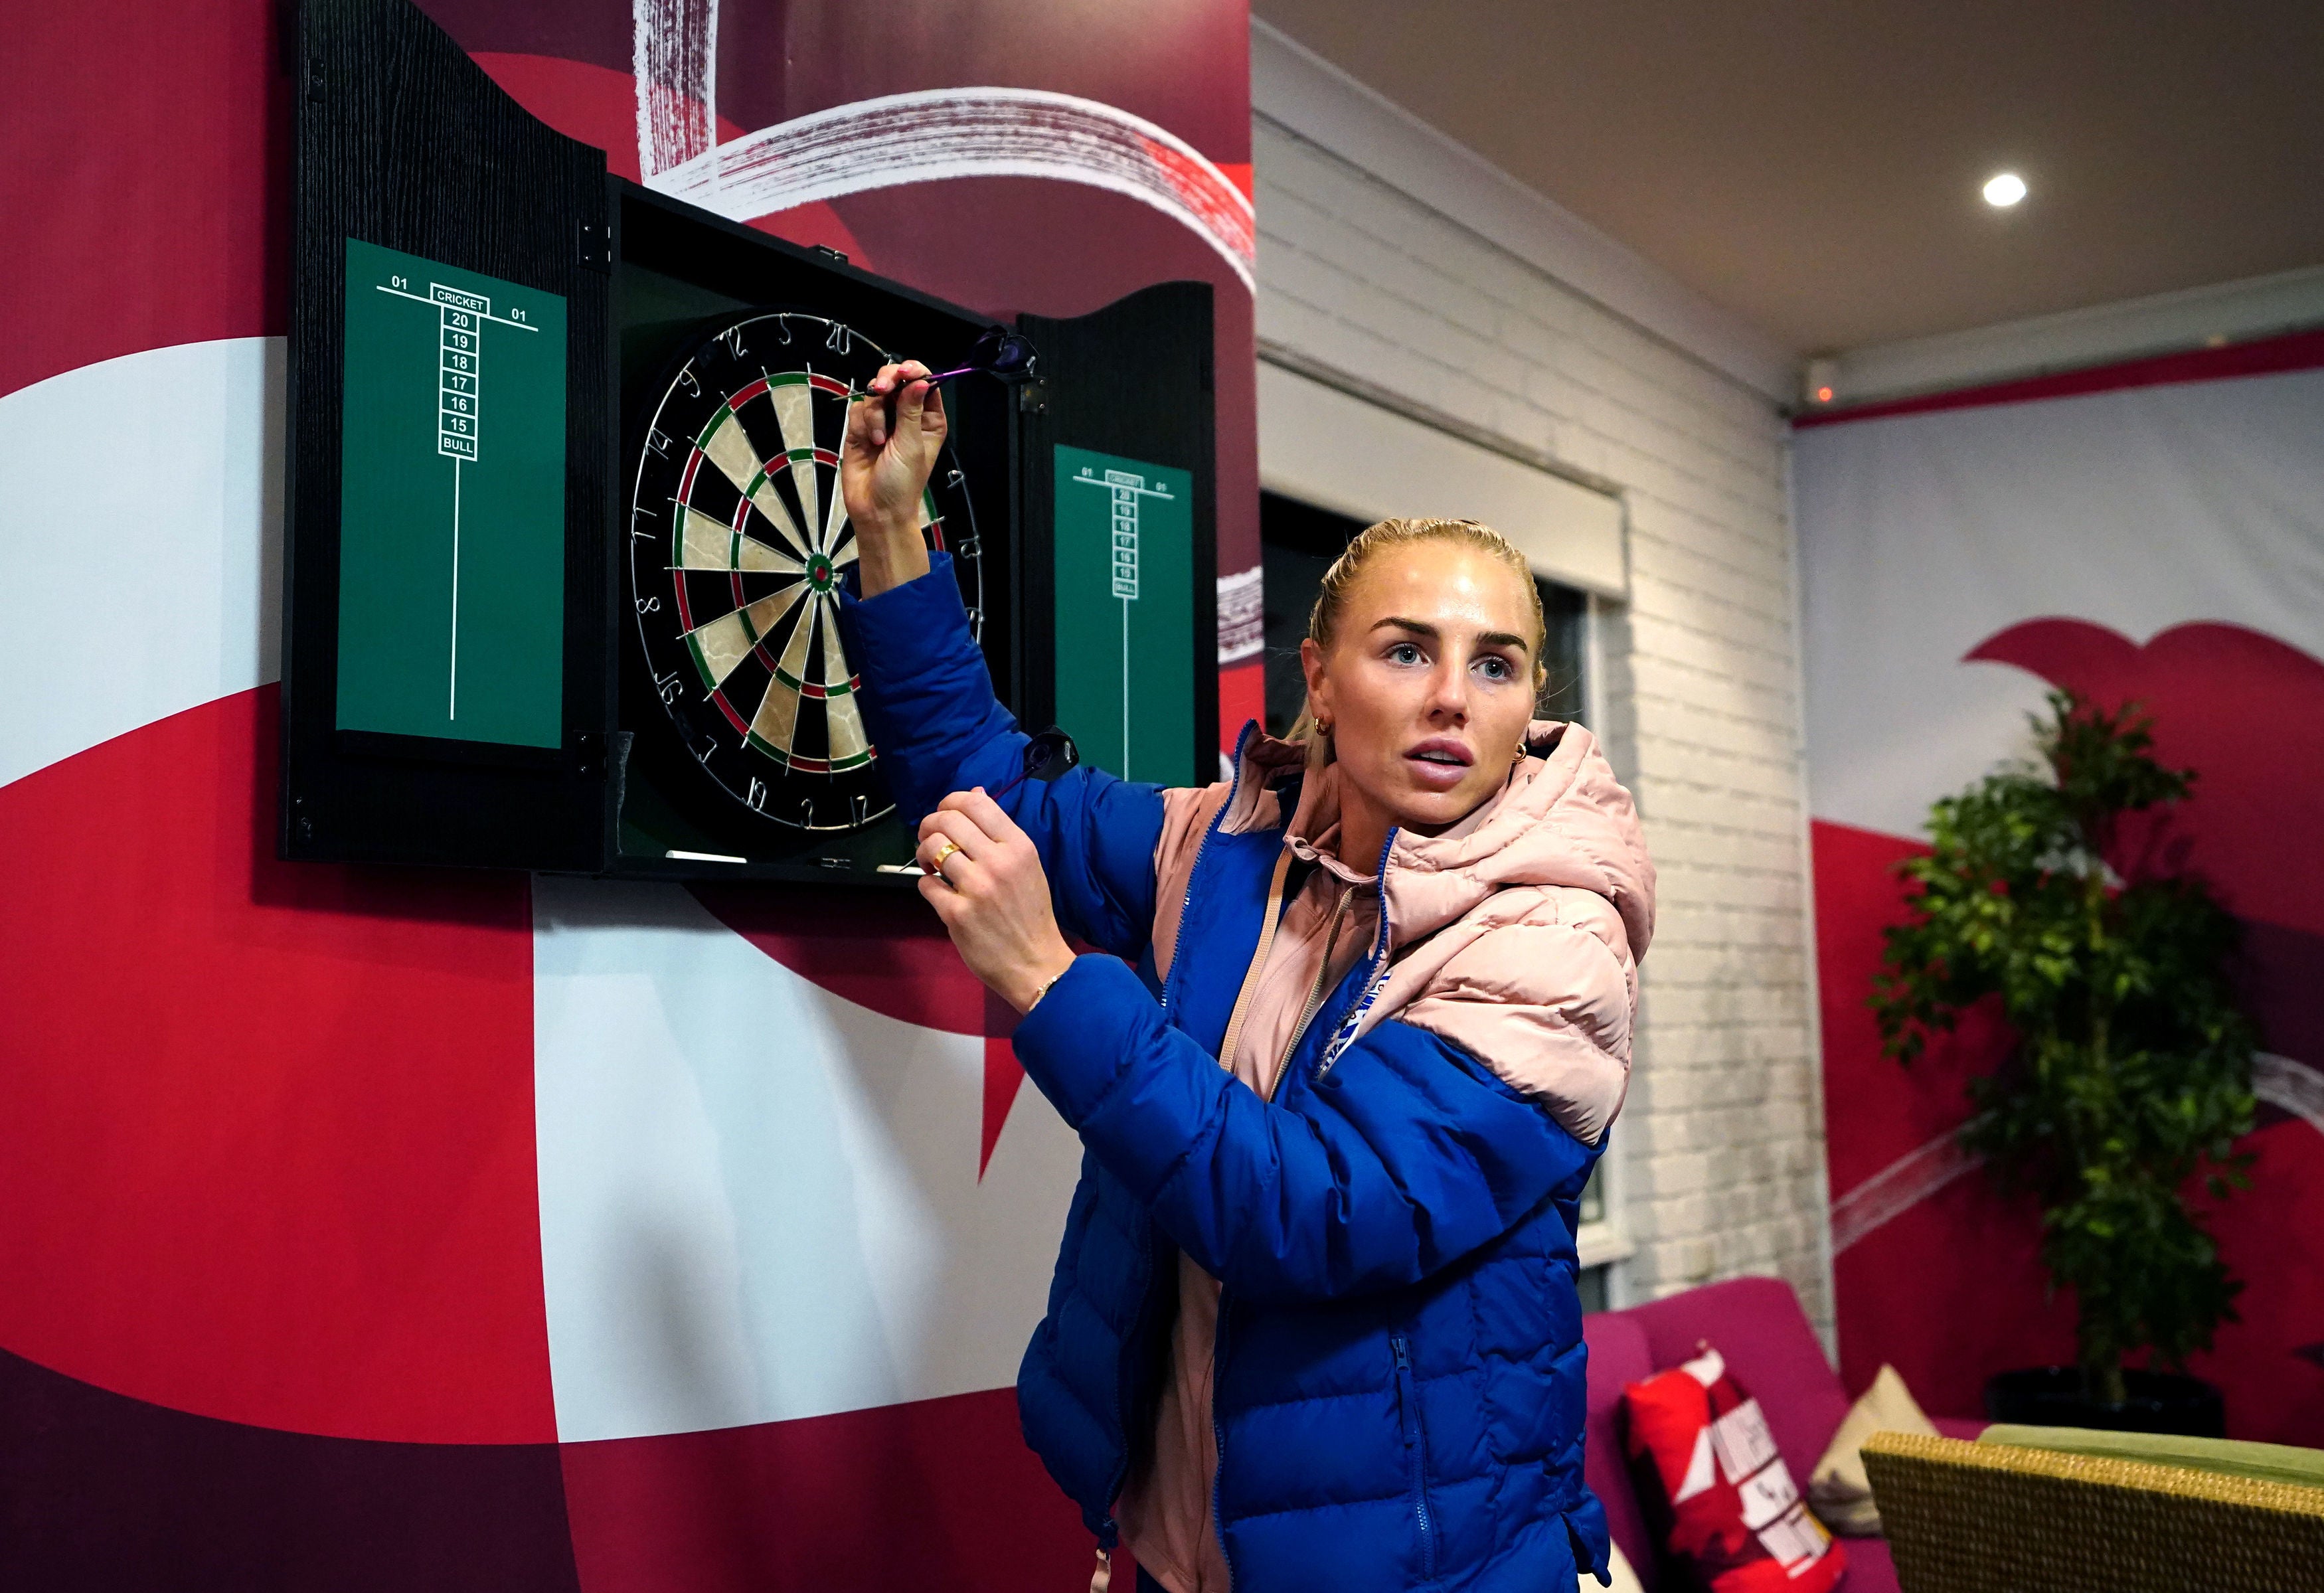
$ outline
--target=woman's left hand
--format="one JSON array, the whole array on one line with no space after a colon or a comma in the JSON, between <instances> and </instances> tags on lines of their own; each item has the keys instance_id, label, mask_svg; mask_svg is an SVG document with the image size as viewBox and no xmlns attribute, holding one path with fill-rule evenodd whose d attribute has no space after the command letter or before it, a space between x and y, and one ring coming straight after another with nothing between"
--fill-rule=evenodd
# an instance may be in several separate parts
<instances>
[{"instance_id":1,"label":"woman's left hand","mask_svg":"<svg viewBox=\"0 0 2324 1593\"><path fill-rule=\"evenodd\" d=\"M968 968L1020 1014L1028 1010L1045 988L1070 966L1074 957L1057 927L1044 870L1031 840L982 787L949 795L921 822L916 859L927 873L918 888L937 912Z\"/></svg>"}]
</instances>

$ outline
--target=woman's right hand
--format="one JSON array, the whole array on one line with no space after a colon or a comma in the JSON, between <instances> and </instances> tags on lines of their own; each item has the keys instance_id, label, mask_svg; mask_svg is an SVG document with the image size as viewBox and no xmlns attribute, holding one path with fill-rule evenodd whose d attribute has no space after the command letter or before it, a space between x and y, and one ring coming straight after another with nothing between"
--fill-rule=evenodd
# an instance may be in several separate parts
<instances>
[{"instance_id":1,"label":"woman's right hand","mask_svg":"<svg viewBox=\"0 0 2324 1593\"><path fill-rule=\"evenodd\" d=\"M920 501L945 439L947 424L940 391L927 380L928 367L916 360L884 365L865 389L872 395L852 403L840 463L840 490L860 549L861 592L867 598L926 573L930 566L919 520Z\"/></svg>"}]
</instances>

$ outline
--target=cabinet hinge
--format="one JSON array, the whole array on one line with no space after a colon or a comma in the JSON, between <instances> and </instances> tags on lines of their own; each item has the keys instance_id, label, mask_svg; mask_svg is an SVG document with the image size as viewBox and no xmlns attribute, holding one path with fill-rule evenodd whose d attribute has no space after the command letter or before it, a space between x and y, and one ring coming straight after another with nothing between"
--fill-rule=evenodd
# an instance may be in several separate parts
<instances>
[{"instance_id":1,"label":"cabinet hinge","mask_svg":"<svg viewBox=\"0 0 2324 1593\"><path fill-rule=\"evenodd\" d=\"M609 275L613 269L613 248L611 226L604 223L584 220L578 223L578 263L586 269Z\"/></svg>"}]
</instances>

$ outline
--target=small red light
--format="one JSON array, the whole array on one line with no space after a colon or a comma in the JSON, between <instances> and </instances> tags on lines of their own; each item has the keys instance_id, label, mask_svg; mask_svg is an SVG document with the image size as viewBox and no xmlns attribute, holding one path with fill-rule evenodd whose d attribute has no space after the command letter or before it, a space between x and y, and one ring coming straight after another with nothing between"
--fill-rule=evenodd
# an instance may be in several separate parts
<instances>
[{"instance_id":1,"label":"small red light","mask_svg":"<svg viewBox=\"0 0 2324 1593\"><path fill-rule=\"evenodd\" d=\"M1829 386L1822 386L1816 389L1815 399L1820 403L1827 403L1832 401L1833 395L1833 389Z\"/></svg>"}]
</instances>

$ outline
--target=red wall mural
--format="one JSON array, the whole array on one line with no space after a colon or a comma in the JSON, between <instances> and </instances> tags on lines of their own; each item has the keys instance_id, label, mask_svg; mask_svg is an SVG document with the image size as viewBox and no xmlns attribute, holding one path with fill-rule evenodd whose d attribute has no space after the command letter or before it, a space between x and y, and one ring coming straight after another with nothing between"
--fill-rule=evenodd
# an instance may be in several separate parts
<instances>
[{"instance_id":1,"label":"red wall mural","mask_svg":"<svg viewBox=\"0 0 2324 1593\"><path fill-rule=\"evenodd\" d=\"M1005 1023L914 902L279 864L272 854L289 103L273 4L103 0L69 15L19 7L0 22L0 50L44 91L0 104L0 201L18 226L1 246L0 828L17 861L0 883L0 1587L669 1588L1075 1585L1090 1569L1088 1536L1019 1440L1010 1383L1040 1301L1078 1150L1008 1056ZM606 149L612 167L995 316L1078 314L1153 281L1199 277L1217 289L1221 571L1257 565L1247 11L1240 0L1183 0L1139 8L961 0L882 13L778 0L651 0L558 5L432 0L422 7L535 115ZM856 150L905 146L881 170L851 158L809 195L751 172L798 126L868 128L866 101L901 107ZM998 152L1027 122L1081 130L1103 158ZM1224 678L1233 729L1257 662Z\"/></svg>"},{"instance_id":2,"label":"red wall mural","mask_svg":"<svg viewBox=\"0 0 2324 1593\"><path fill-rule=\"evenodd\" d=\"M1969 1026L1909 1073L1883 1059L1867 1003L1883 926L1902 910L1893 864L1912 852L1925 805L2027 749L2022 717L2053 684L2153 713L2158 756L2200 771L2197 792L2163 833L2136 838L2208 876L2244 925L2243 988L2263 1030L2254 1186L2215 1208L2212 1228L2246 1288L2215 1350L2190 1367L2226 1391L2230 1435L2308 1445L2324 1436L2324 635L2313 601L2324 539L2324 474L2311 444L2324 410L2324 343L2301 337L1905 405L1803 430L1795 465L1807 603L1811 777L1828 1128L1842 1375L1854 1388L1892 1361L1932 1412L1976 1413L1985 1377L2011 1367L2072 1360L2071 1301L2047 1299L2031 1207L1998 1198L1950 1142L1966 1111L1961 1082L2000 1055L2006 1036Z\"/></svg>"}]
</instances>

